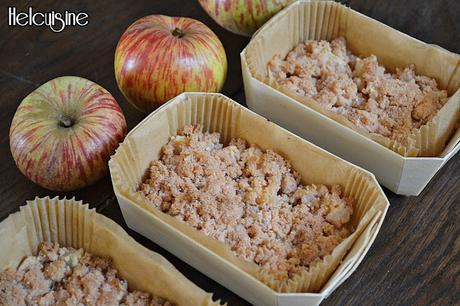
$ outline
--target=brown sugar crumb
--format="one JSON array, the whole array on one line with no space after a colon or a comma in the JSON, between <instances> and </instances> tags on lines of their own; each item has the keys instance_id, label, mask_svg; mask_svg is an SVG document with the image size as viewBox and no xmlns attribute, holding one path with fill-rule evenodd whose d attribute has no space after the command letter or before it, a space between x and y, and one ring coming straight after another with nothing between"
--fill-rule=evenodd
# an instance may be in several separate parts
<instances>
[{"instance_id":1,"label":"brown sugar crumb","mask_svg":"<svg viewBox=\"0 0 460 306\"><path fill-rule=\"evenodd\" d=\"M326 109L342 115L357 126L369 132L379 134L406 144L408 135L431 120L448 100L447 91L438 89L436 81L429 77L415 75L414 66L410 65L402 69L396 69L395 73L388 73L383 66L379 65L374 55L363 58L356 57L346 48L346 41L342 36L329 42L309 40L298 45L282 60L277 54L268 64L270 73L279 84L301 95L311 98L319 103Z\"/></svg>"},{"instance_id":2,"label":"brown sugar crumb","mask_svg":"<svg viewBox=\"0 0 460 306\"><path fill-rule=\"evenodd\" d=\"M0 305L38 305L42 306L51 305L127 305L173 306L172 304L158 297L151 297L148 293L137 291L128 291L128 283L119 277L117 270L112 268L110 259L98 257L86 252L81 249L77 250L72 248L61 247L56 243L45 242L41 245L37 256L29 256L24 259L16 270L8 269L0 273Z\"/></svg>"},{"instance_id":3,"label":"brown sugar crumb","mask_svg":"<svg viewBox=\"0 0 460 306\"><path fill-rule=\"evenodd\" d=\"M341 187L337 185L330 188L324 185L301 185L298 173L291 169L290 163L278 154L270 150L264 151L254 145L249 145L241 138L232 139L227 147L219 143L220 133L202 133L201 128L189 126L182 130L163 147L161 159L152 162L146 180L140 185L140 192L151 205L183 222L188 224L207 235L227 244L234 253L241 258L255 263L279 280L286 280L307 269L327 255L345 238L352 232L349 223L353 210L353 200L342 195Z\"/></svg>"}]
</instances>

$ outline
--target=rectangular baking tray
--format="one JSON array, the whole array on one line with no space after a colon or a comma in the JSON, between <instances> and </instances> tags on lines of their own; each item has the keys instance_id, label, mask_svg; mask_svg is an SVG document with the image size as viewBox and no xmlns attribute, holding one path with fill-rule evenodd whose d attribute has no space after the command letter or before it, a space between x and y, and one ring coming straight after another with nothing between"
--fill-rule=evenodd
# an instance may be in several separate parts
<instances>
[{"instance_id":1,"label":"rectangular baking tray","mask_svg":"<svg viewBox=\"0 0 460 306\"><path fill-rule=\"evenodd\" d=\"M144 291L164 298L179 306L200 305L217 306L221 303L212 301L212 295L199 288L179 272L172 264L159 254L149 250L138 243L125 232L123 228L110 219L98 213L93 209L89 209L88 205L74 199L63 199L46 197L35 199L20 207L20 211L12 214L0 223L0 248L4 251L0 252L0 271L9 268L16 269L19 263L27 256L35 255L40 244L45 241L56 243L63 247L81 248L97 256L109 257L121 277L128 281L129 288Z\"/></svg>"},{"instance_id":2,"label":"rectangular baking tray","mask_svg":"<svg viewBox=\"0 0 460 306\"><path fill-rule=\"evenodd\" d=\"M362 56L373 54L388 68L400 67L410 64L415 64L417 73L425 74L438 80L443 88L447 88L453 102L452 111L460 114L460 56L434 45L426 44L345 6L331 1L298 1L285 9L268 21L253 37L248 45L241 53L241 61L246 101L250 109L298 135L341 157L374 173L380 183L395 193L403 195L419 195L431 179L460 149L460 129L455 132L439 157L404 157L353 130L314 110L270 86L258 78L248 62L248 48L255 48L256 44L262 45L264 49L255 51L257 59L268 62L277 53L283 56L297 44L308 39L332 39L340 35L361 38L348 41L349 47L356 53ZM438 67L436 63L444 63ZM288 31L295 32L292 36Z\"/></svg>"},{"instance_id":3,"label":"rectangular baking tray","mask_svg":"<svg viewBox=\"0 0 460 306\"><path fill-rule=\"evenodd\" d=\"M389 205L388 201L373 175L367 171L351 164L300 138L220 94L184 93L173 99L149 115L130 132L110 160L109 165L114 190L124 218L128 226L161 246L195 268L255 305L317 305L325 298L355 270L369 249L380 228ZM342 261L318 292L310 293L282 293L276 292L258 280L213 246L220 243L150 206L143 200L137 190L151 161L159 158L162 147L182 126L199 123L205 131L220 132L224 143L234 137L241 137L265 149L270 148L289 160L302 177L303 183L341 184L345 188L345 192L357 199L357 215L369 217L368 223L364 223L363 231L359 233Z\"/></svg>"}]
</instances>

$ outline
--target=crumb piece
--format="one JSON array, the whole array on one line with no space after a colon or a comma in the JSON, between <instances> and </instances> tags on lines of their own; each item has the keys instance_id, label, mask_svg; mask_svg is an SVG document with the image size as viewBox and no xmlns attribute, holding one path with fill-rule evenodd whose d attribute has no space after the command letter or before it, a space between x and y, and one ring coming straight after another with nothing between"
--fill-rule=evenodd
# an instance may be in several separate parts
<instances>
[{"instance_id":1,"label":"crumb piece","mask_svg":"<svg viewBox=\"0 0 460 306\"><path fill-rule=\"evenodd\" d=\"M136 305L173 306L169 302L158 297L151 297L148 293L137 291L128 291L128 283L119 277L117 270L112 268L110 259L95 256L81 250L71 248L61 247L56 243L45 243L41 245L37 256L29 256L24 259L16 270L10 269L0 272L0 305L37 305L41 306L58 305Z\"/></svg>"},{"instance_id":2,"label":"crumb piece","mask_svg":"<svg viewBox=\"0 0 460 306\"><path fill-rule=\"evenodd\" d=\"M417 76L414 71L414 66L410 65L402 69L397 68L395 73L389 73L378 63L375 54L362 58L356 57L346 48L346 40L342 37L330 41L316 41L310 40L298 45L282 59L277 55L269 62L268 67L272 75L278 83L286 88L316 101L322 105L325 109L342 115L358 127L372 133L376 133L405 144L410 133L428 123L448 100L447 91L438 89L435 79L424 76Z\"/></svg>"},{"instance_id":3,"label":"crumb piece","mask_svg":"<svg viewBox=\"0 0 460 306\"><path fill-rule=\"evenodd\" d=\"M342 195L341 186L309 185L301 185L299 174L292 169L290 163L277 153L271 150L264 151L240 138L232 139L227 147L219 142L220 137L219 133L203 133L199 126L186 126L163 147L160 160L152 161L146 180L141 184L139 190L148 203L165 213L228 245L234 254L245 260L254 262L280 280L286 280L304 271L330 253L345 238L353 231L349 223L353 210L353 200ZM340 54L345 51L337 47L336 52Z\"/></svg>"}]
</instances>

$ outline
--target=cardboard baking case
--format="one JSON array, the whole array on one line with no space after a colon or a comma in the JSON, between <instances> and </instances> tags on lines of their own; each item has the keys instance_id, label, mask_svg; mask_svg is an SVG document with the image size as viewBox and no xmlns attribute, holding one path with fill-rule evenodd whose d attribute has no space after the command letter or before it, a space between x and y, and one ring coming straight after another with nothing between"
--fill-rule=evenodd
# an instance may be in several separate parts
<instances>
[{"instance_id":1,"label":"cardboard baking case","mask_svg":"<svg viewBox=\"0 0 460 306\"><path fill-rule=\"evenodd\" d=\"M110 160L109 164L114 190L124 217L129 227L149 238L194 267L254 304L261 305L317 305L354 271L373 242L382 223L389 203L373 175L315 146L259 116L220 94L184 93L169 102L151 114L130 132ZM341 184L346 194L356 199L352 221L355 232L341 243L335 250L307 272L292 281L282 284L261 273L256 264L244 261L236 257L226 245L209 237L148 204L137 190L152 160L159 159L162 146L166 144L171 136L176 135L178 129L191 124L200 124L204 131L219 132L224 144L234 137L241 137L263 149L271 149L283 156L292 163L292 167L301 175L303 184L313 183L330 185Z\"/></svg>"},{"instance_id":2,"label":"cardboard baking case","mask_svg":"<svg viewBox=\"0 0 460 306\"><path fill-rule=\"evenodd\" d=\"M62 246L77 248L81 248L97 256L108 257L112 259L114 268L118 270L120 276L128 281L129 288L145 291L164 298L178 305L221 305L217 302L213 302L210 294L205 292L187 279L178 271L162 256L143 247L133 239L116 223L90 209L80 201L46 197L28 201L26 205L21 207L19 212L12 214L0 223L0 248L5 251L0 252L0 269L16 268L25 256L35 255L40 244L45 241L57 242Z\"/></svg>"},{"instance_id":3,"label":"cardboard baking case","mask_svg":"<svg viewBox=\"0 0 460 306\"><path fill-rule=\"evenodd\" d=\"M298 1L279 13L263 26L253 37L241 54L242 69L247 105L251 109L306 139L374 173L381 184L398 194L409 195L418 195L434 175L460 148L460 132L455 130L458 125L460 114L460 56L436 46L426 44L333 1ZM379 135L361 131L341 116L324 110L314 101L296 94L278 85L268 74L267 64L277 54L283 57L298 44L310 39L323 39L330 40L343 35L347 40L347 45L354 54L361 56L376 55L380 64L390 70L415 63L416 73L435 78L442 89L446 89L450 98L446 104L431 121L410 137L408 146L402 146ZM416 156L437 156L435 157L414 157Z\"/></svg>"}]
</instances>

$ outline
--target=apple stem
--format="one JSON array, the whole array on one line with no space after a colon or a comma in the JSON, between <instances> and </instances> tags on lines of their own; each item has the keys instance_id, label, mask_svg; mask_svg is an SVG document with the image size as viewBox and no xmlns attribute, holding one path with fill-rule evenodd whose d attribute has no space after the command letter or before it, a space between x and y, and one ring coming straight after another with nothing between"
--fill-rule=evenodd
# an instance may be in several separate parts
<instances>
[{"instance_id":1,"label":"apple stem","mask_svg":"<svg viewBox=\"0 0 460 306\"><path fill-rule=\"evenodd\" d=\"M64 115L59 118L59 126L67 128L71 127L73 125L73 121L68 117Z\"/></svg>"},{"instance_id":2,"label":"apple stem","mask_svg":"<svg viewBox=\"0 0 460 306\"><path fill-rule=\"evenodd\" d=\"M176 28L171 32L173 36L180 38L181 38L186 35L185 34L182 30L180 30L182 29Z\"/></svg>"}]
</instances>

